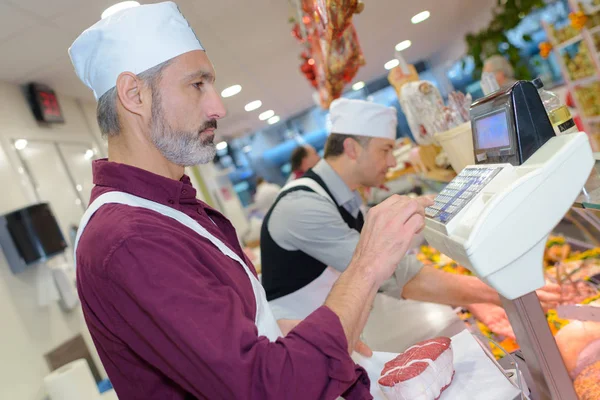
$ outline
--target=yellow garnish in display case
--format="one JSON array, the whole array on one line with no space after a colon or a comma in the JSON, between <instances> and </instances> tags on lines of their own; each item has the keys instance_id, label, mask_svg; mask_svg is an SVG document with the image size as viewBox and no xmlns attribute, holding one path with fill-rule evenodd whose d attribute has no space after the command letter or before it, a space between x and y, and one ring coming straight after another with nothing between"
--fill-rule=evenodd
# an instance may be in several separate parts
<instances>
[{"instance_id":1,"label":"yellow garnish in display case","mask_svg":"<svg viewBox=\"0 0 600 400\"><path fill-rule=\"evenodd\" d=\"M600 248L594 248L581 253L576 253L573 255L565 259L564 262L567 262L583 260L593 258L600 258Z\"/></svg>"},{"instance_id":2,"label":"yellow garnish in display case","mask_svg":"<svg viewBox=\"0 0 600 400\"><path fill-rule=\"evenodd\" d=\"M547 242L546 247L546 248L550 248L556 245L562 245L566 244L565 238L561 236L550 236Z\"/></svg>"}]
</instances>

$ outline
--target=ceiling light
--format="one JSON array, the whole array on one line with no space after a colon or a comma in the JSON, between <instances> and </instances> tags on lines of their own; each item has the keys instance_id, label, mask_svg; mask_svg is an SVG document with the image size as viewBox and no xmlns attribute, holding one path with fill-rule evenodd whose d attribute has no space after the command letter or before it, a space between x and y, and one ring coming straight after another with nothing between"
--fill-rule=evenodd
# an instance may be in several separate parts
<instances>
[{"instance_id":1,"label":"ceiling light","mask_svg":"<svg viewBox=\"0 0 600 400\"><path fill-rule=\"evenodd\" d=\"M75 201L76 205L81 205L82 203L80 199L78 197Z\"/></svg>"},{"instance_id":2,"label":"ceiling light","mask_svg":"<svg viewBox=\"0 0 600 400\"><path fill-rule=\"evenodd\" d=\"M352 85L352 89L355 91L357 91L363 89L365 87L365 83L361 81L359 81Z\"/></svg>"},{"instance_id":3,"label":"ceiling light","mask_svg":"<svg viewBox=\"0 0 600 400\"><path fill-rule=\"evenodd\" d=\"M268 119L268 124L272 125L278 123L280 121L280 117L278 116L274 116Z\"/></svg>"},{"instance_id":4,"label":"ceiling light","mask_svg":"<svg viewBox=\"0 0 600 400\"><path fill-rule=\"evenodd\" d=\"M108 8L101 14L101 18L104 19L122 10L135 7L140 6L140 3L136 1L124 1L119 3L118 3Z\"/></svg>"},{"instance_id":5,"label":"ceiling light","mask_svg":"<svg viewBox=\"0 0 600 400\"><path fill-rule=\"evenodd\" d=\"M245 111L250 112L255 110L261 107L262 106L262 102L260 100L256 100L249 103L245 106Z\"/></svg>"},{"instance_id":6,"label":"ceiling light","mask_svg":"<svg viewBox=\"0 0 600 400\"><path fill-rule=\"evenodd\" d=\"M264 112L259 115L259 120L264 121L269 119L275 115L275 113L273 110L269 110Z\"/></svg>"},{"instance_id":7,"label":"ceiling light","mask_svg":"<svg viewBox=\"0 0 600 400\"><path fill-rule=\"evenodd\" d=\"M76 184L76 190L80 192L82 192L83 188L82 185L78 184L77 186Z\"/></svg>"},{"instance_id":8,"label":"ceiling light","mask_svg":"<svg viewBox=\"0 0 600 400\"><path fill-rule=\"evenodd\" d=\"M88 160L92 159L94 155L94 151L92 149L88 149L85 153L84 157L85 157L86 160Z\"/></svg>"},{"instance_id":9,"label":"ceiling light","mask_svg":"<svg viewBox=\"0 0 600 400\"><path fill-rule=\"evenodd\" d=\"M411 18L411 21L413 24L417 24L426 20L430 17L430 12L428 11L424 11L417 14Z\"/></svg>"},{"instance_id":10,"label":"ceiling light","mask_svg":"<svg viewBox=\"0 0 600 400\"><path fill-rule=\"evenodd\" d=\"M224 98L232 97L232 96L236 95L241 92L242 88L241 85L234 85L232 86L227 88L222 91L221 96Z\"/></svg>"},{"instance_id":11,"label":"ceiling light","mask_svg":"<svg viewBox=\"0 0 600 400\"><path fill-rule=\"evenodd\" d=\"M216 149L219 150L223 150L227 148L228 146L228 145L225 141L221 142L216 145Z\"/></svg>"},{"instance_id":12,"label":"ceiling light","mask_svg":"<svg viewBox=\"0 0 600 400\"><path fill-rule=\"evenodd\" d=\"M388 61L384 66L386 70L390 70L400 65L399 60L395 59L392 60Z\"/></svg>"},{"instance_id":13,"label":"ceiling light","mask_svg":"<svg viewBox=\"0 0 600 400\"><path fill-rule=\"evenodd\" d=\"M396 51L402 51L408 49L411 45L412 44L410 40L404 40L396 45L395 48Z\"/></svg>"},{"instance_id":14,"label":"ceiling light","mask_svg":"<svg viewBox=\"0 0 600 400\"><path fill-rule=\"evenodd\" d=\"M17 150L22 150L26 148L28 144L28 141L24 139L19 139L15 141L14 145Z\"/></svg>"}]
</instances>

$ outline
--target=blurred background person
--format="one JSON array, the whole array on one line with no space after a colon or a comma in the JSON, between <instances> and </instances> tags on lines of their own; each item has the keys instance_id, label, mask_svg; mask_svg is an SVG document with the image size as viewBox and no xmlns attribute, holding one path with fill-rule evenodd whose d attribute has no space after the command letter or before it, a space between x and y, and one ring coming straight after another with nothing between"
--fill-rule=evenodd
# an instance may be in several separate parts
<instances>
[{"instance_id":1,"label":"blurred background person","mask_svg":"<svg viewBox=\"0 0 600 400\"><path fill-rule=\"evenodd\" d=\"M294 180L299 178L304 175L307 171L315 166L321 159L319 155L314 147L310 145L304 145L296 148L292 153L290 161L291 163L291 169L292 171L286 183Z\"/></svg>"},{"instance_id":2,"label":"blurred background person","mask_svg":"<svg viewBox=\"0 0 600 400\"><path fill-rule=\"evenodd\" d=\"M261 214L263 217L267 213L269 209L274 202L281 188L279 185L272 183L268 182L262 177L257 177L257 187L254 200L256 208Z\"/></svg>"},{"instance_id":3,"label":"blurred background person","mask_svg":"<svg viewBox=\"0 0 600 400\"><path fill-rule=\"evenodd\" d=\"M483 73L493 74L500 88L504 88L512 86L516 82L514 70L512 66L508 60L501 55L493 55L484 61Z\"/></svg>"}]
</instances>

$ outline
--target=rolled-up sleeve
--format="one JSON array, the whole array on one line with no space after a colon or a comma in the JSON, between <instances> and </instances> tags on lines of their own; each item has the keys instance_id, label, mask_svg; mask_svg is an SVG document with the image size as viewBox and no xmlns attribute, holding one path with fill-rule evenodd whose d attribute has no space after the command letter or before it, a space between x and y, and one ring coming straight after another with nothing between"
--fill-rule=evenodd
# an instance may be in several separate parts
<instances>
[{"instance_id":1,"label":"rolled-up sleeve","mask_svg":"<svg viewBox=\"0 0 600 400\"><path fill-rule=\"evenodd\" d=\"M214 399L335 399L342 394L348 399L370 399L368 378L365 372L352 361L347 350L348 345L339 318L328 307L321 307L293 329L286 337L273 342L258 334L254 321L246 314L238 291L215 278L210 269L220 268L211 261L199 259L182 245L163 245L160 237L153 234L128 238L106 261L106 279L110 281L101 293L95 293L111 311L113 330L135 353L195 397Z\"/></svg>"},{"instance_id":2,"label":"rolled-up sleeve","mask_svg":"<svg viewBox=\"0 0 600 400\"><path fill-rule=\"evenodd\" d=\"M401 294L405 285L417 275L422 269L424 265L418 260L416 254L407 254L401 261L395 271L395 278Z\"/></svg>"}]
</instances>

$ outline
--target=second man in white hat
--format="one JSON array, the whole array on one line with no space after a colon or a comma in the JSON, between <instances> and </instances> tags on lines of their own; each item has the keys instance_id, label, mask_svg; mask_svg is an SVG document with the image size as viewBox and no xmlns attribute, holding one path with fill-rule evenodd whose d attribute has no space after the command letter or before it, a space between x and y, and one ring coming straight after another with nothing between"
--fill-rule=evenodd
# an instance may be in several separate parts
<instances>
[{"instance_id":1,"label":"second man in white hat","mask_svg":"<svg viewBox=\"0 0 600 400\"><path fill-rule=\"evenodd\" d=\"M324 158L301 178L284 187L264 220L261 235L262 282L274 314L280 318L302 319L323 304L333 284L350 263L359 240L364 219L360 209L362 201L357 191L359 187L377 187L384 183L388 169L397 165L393 153L396 135L397 118L395 109L360 100L339 99L333 102L330 109L331 133L326 144ZM479 303L501 304L496 291L475 277L455 275L422 265L415 257L407 255L398 266L395 273L401 296L410 299L457 306ZM553 301L557 294L540 291L541 299Z\"/></svg>"}]
</instances>

